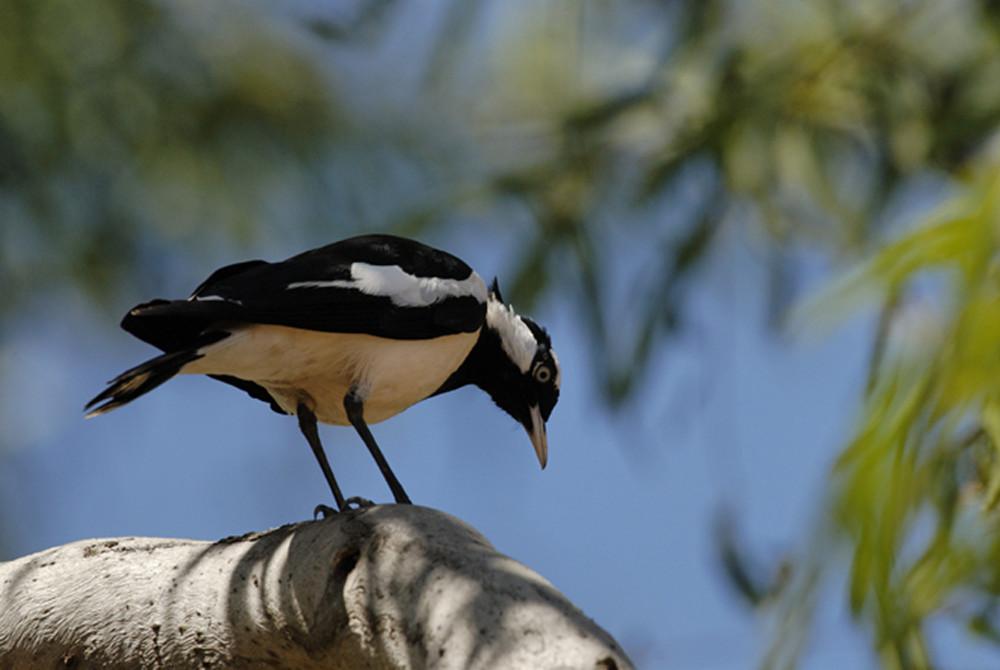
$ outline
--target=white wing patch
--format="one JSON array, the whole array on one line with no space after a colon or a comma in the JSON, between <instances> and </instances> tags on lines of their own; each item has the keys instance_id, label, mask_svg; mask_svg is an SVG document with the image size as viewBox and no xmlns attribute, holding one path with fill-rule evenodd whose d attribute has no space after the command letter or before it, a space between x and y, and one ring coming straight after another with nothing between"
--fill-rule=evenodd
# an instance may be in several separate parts
<instances>
[{"instance_id":1,"label":"white wing patch","mask_svg":"<svg viewBox=\"0 0 1000 670\"><path fill-rule=\"evenodd\" d=\"M216 295L201 295L197 296L193 295L187 299L190 301L215 301L230 302L236 304L242 305L242 301L226 298Z\"/></svg>"},{"instance_id":2,"label":"white wing patch","mask_svg":"<svg viewBox=\"0 0 1000 670\"><path fill-rule=\"evenodd\" d=\"M394 305L402 307L425 307L451 297L473 296L480 302L486 302L487 293L485 284L479 275L473 271L466 279L460 280L431 277L418 277L405 272L399 265L383 266L358 262L351 264L351 279L294 282L286 286L287 290L310 288L345 288L354 289L370 295L389 297Z\"/></svg>"},{"instance_id":3,"label":"white wing patch","mask_svg":"<svg viewBox=\"0 0 1000 670\"><path fill-rule=\"evenodd\" d=\"M527 374L539 346L531 331L521 318L515 313L512 307L506 306L499 301L491 298L488 303L486 320L488 325L498 332L502 347L511 360L516 364L522 373Z\"/></svg>"}]
</instances>

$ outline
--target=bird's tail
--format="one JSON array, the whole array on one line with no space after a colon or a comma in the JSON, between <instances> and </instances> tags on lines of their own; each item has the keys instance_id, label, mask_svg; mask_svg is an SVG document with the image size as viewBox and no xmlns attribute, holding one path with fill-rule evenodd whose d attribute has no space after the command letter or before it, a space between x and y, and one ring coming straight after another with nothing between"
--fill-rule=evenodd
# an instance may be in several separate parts
<instances>
[{"instance_id":1,"label":"bird's tail","mask_svg":"<svg viewBox=\"0 0 1000 670\"><path fill-rule=\"evenodd\" d=\"M87 403L84 410L89 410L85 418L89 418L103 414L126 404L152 390L178 374L185 365L203 356L196 347L162 354L124 372L110 382L108 388Z\"/></svg>"}]
</instances>

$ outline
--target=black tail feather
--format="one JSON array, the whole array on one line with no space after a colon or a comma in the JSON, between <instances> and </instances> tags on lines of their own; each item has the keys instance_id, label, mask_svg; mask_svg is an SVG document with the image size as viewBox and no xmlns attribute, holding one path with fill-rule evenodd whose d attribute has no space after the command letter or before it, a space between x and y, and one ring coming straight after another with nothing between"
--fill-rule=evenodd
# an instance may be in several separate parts
<instances>
[{"instance_id":1,"label":"black tail feather","mask_svg":"<svg viewBox=\"0 0 1000 670\"><path fill-rule=\"evenodd\" d=\"M178 374L183 366L203 356L197 349L186 349L160 355L124 372L109 383L109 387L86 404L84 410L90 410L85 417L89 418L103 414L126 404L152 390Z\"/></svg>"}]
</instances>

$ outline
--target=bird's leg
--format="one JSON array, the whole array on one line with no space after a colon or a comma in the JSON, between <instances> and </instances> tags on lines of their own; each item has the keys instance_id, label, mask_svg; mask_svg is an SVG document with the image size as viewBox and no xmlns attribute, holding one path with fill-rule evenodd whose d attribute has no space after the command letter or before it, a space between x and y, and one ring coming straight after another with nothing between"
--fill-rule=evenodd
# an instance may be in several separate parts
<instances>
[{"instance_id":1,"label":"bird's leg","mask_svg":"<svg viewBox=\"0 0 1000 670\"><path fill-rule=\"evenodd\" d=\"M316 415L305 404L301 403L297 407L296 412L300 429L307 440L317 460L330 487L339 510L345 510L345 499L334 477L333 473L323 449L318 435Z\"/></svg>"},{"instance_id":2,"label":"bird's leg","mask_svg":"<svg viewBox=\"0 0 1000 670\"><path fill-rule=\"evenodd\" d=\"M364 407L356 388L352 388L344 398L344 405L348 419L359 434L371 453L392 492L397 503L411 504L410 500L385 459L363 418Z\"/></svg>"}]
</instances>

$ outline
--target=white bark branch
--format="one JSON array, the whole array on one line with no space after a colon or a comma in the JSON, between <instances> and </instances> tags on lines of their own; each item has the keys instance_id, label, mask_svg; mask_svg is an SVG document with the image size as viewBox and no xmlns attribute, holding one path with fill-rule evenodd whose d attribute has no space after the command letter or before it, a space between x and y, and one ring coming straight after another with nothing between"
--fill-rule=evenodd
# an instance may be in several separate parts
<instances>
[{"instance_id":1,"label":"white bark branch","mask_svg":"<svg viewBox=\"0 0 1000 670\"><path fill-rule=\"evenodd\" d=\"M0 668L45 667L174 667L384 669L434 668L623 670L633 667L616 642L539 575L498 552L475 530L450 516L418 506L388 505L350 511L322 521L298 523L266 532L216 542L139 538L80 541L0 564Z\"/></svg>"}]
</instances>

